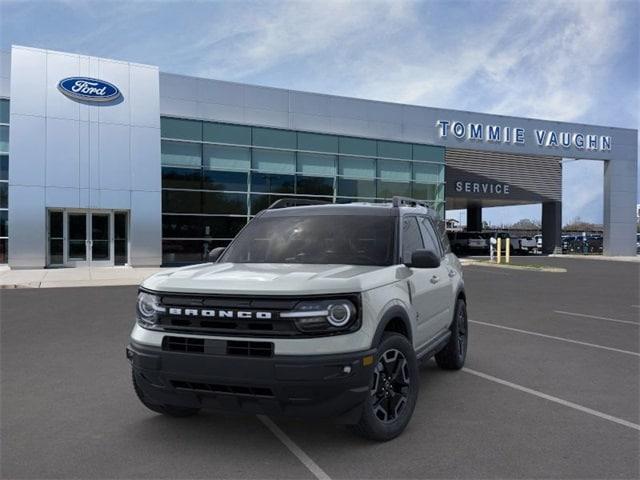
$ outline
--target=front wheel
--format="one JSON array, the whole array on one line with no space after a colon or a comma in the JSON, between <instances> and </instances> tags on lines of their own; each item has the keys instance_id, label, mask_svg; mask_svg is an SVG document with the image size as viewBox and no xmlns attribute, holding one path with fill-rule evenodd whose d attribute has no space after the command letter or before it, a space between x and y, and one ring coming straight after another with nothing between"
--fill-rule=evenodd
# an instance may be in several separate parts
<instances>
[{"instance_id":1,"label":"front wheel","mask_svg":"<svg viewBox=\"0 0 640 480\"><path fill-rule=\"evenodd\" d=\"M388 441L399 435L406 427L414 411L419 389L419 382L416 356L412 346L404 336L397 334L385 334L377 350L377 363L372 374L369 394L363 406L363 412L359 423L353 426L353 430L358 434L366 438L378 441Z\"/></svg>"},{"instance_id":2,"label":"front wheel","mask_svg":"<svg viewBox=\"0 0 640 480\"><path fill-rule=\"evenodd\" d=\"M460 370L464 365L466 357L468 338L468 325L466 305L465 301L460 297L456 303L454 318L450 327L451 335L448 342L442 350L435 355L436 362L440 368L448 370Z\"/></svg>"}]
</instances>

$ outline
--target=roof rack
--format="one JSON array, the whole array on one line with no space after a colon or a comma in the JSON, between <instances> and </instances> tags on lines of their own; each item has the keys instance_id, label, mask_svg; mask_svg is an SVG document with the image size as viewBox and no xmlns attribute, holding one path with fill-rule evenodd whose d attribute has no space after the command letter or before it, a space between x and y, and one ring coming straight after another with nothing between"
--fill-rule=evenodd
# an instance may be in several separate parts
<instances>
[{"instance_id":1,"label":"roof rack","mask_svg":"<svg viewBox=\"0 0 640 480\"><path fill-rule=\"evenodd\" d=\"M411 199L413 198L398 196L394 196L392 199L392 205L395 209L401 206L406 206L415 207L420 206L424 207L428 210L430 208L427 202L423 200Z\"/></svg>"},{"instance_id":2,"label":"roof rack","mask_svg":"<svg viewBox=\"0 0 640 480\"><path fill-rule=\"evenodd\" d=\"M332 203L327 201L321 200L315 200L299 198L282 198L277 200L268 207L268 209L276 209L292 207L298 206L321 205L329 204Z\"/></svg>"}]
</instances>

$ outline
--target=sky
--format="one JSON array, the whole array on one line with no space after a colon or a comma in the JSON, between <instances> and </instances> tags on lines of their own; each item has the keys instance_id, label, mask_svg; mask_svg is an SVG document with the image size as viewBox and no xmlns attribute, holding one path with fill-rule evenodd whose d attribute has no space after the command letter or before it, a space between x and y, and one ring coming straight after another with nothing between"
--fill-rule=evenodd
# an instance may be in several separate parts
<instances>
[{"instance_id":1,"label":"sky","mask_svg":"<svg viewBox=\"0 0 640 480\"><path fill-rule=\"evenodd\" d=\"M68 0L40 2L0 0L0 48L7 51L12 44L52 49L156 65L162 71L299 90L445 108L631 128L639 127L640 89L639 85L640 1L632 0L537 1L533 0L491 1L283 1L125 1L121 2ZM573 160L563 164L563 222L577 218L598 223L602 222L603 163ZM484 218L493 224L508 223L522 218L541 219L540 205L484 209ZM458 211L447 214L458 219Z\"/></svg>"}]
</instances>

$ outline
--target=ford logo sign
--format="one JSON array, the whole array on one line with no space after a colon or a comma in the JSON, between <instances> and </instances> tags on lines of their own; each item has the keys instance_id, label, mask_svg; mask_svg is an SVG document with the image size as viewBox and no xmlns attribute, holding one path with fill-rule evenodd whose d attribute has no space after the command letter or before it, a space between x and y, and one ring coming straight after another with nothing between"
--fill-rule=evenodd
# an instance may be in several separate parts
<instances>
[{"instance_id":1,"label":"ford logo sign","mask_svg":"<svg viewBox=\"0 0 640 480\"><path fill-rule=\"evenodd\" d=\"M61 80L58 84L58 89L65 95L71 98L93 102L107 102L115 100L121 96L120 90L114 85L108 82L94 78L82 77L69 77Z\"/></svg>"}]
</instances>

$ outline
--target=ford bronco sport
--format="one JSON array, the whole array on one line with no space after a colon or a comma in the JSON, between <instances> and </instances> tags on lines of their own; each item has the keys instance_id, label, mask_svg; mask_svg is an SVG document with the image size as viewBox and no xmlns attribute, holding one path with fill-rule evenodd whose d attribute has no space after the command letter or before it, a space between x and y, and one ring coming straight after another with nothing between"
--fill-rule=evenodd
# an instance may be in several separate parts
<instances>
[{"instance_id":1,"label":"ford bronco sport","mask_svg":"<svg viewBox=\"0 0 640 480\"><path fill-rule=\"evenodd\" d=\"M441 369L462 369L467 350L467 316L461 264L449 250L447 239L430 210L418 201L396 197L391 204L321 204L301 199L282 199L250 220L228 247L212 250L209 263L170 270L153 275L141 284L137 301L137 319L126 351L133 370L133 386L141 402L153 411L172 416L190 416L205 408L277 415L330 417L351 425L356 432L376 440L389 440L402 432L412 416L419 390L418 361L434 357Z\"/></svg>"}]
</instances>

